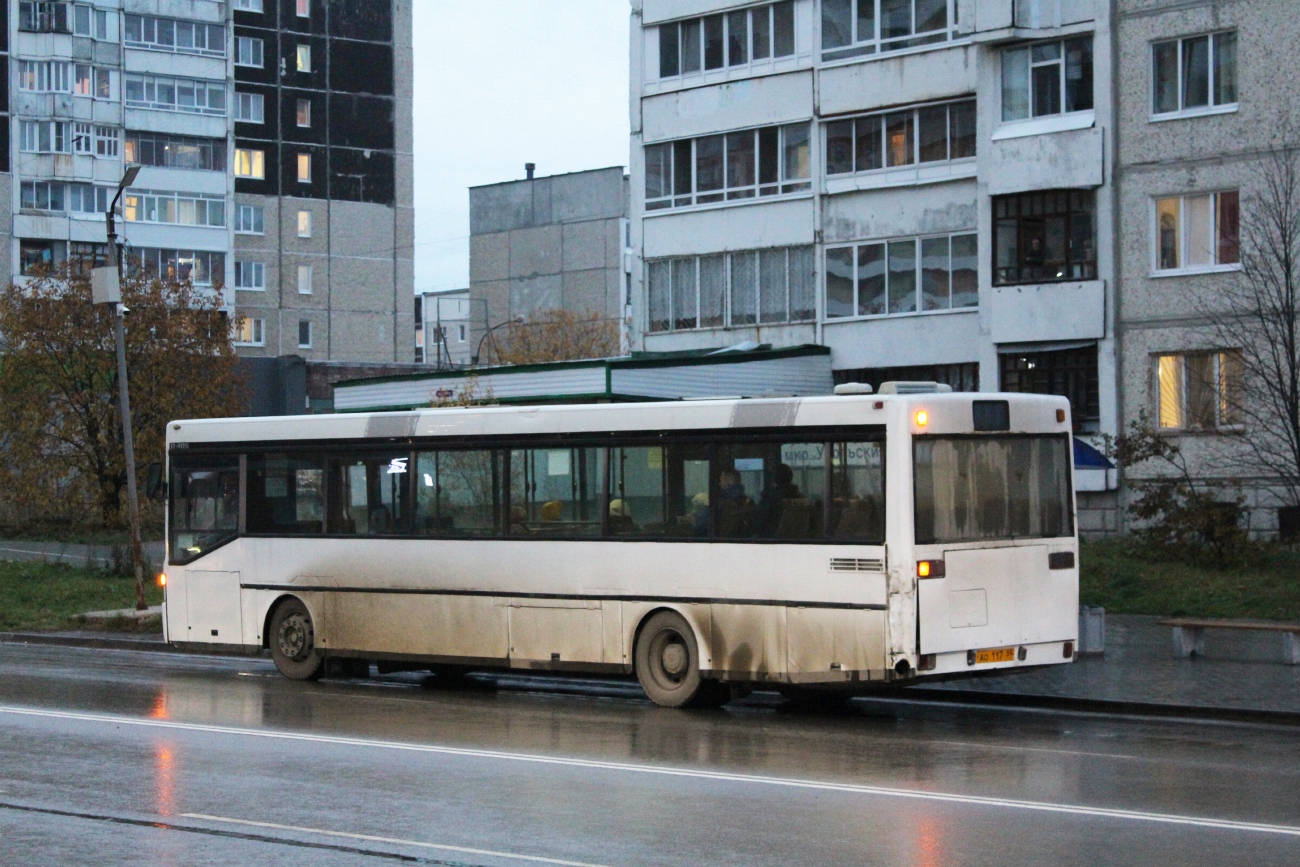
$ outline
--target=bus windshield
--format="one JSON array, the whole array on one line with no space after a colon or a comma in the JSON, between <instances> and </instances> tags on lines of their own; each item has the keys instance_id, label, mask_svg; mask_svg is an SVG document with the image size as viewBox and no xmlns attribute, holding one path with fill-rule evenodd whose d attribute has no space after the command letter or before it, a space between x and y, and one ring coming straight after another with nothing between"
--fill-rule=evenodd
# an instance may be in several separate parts
<instances>
[{"instance_id":1,"label":"bus windshield","mask_svg":"<svg viewBox=\"0 0 1300 867\"><path fill-rule=\"evenodd\" d=\"M917 544L952 543L1027 538L1049 538L1073 535L1069 474L1069 442L1065 435L1031 436L951 436L917 437L914 442L915 527Z\"/></svg>"}]
</instances>

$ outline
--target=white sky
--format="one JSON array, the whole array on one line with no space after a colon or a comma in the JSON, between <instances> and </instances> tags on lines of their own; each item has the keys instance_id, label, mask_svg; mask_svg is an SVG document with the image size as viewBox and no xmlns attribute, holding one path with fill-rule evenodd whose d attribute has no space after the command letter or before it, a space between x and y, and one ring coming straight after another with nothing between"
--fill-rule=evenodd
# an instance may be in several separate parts
<instances>
[{"instance_id":1,"label":"white sky","mask_svg":"<svg viewBox=\"0 0 1300 867\"><path fill-rule=\"evenodd\" d=\"M413 0L415 205L415 292L468 287L468 186L524 178L524 162L536 162L538 176L628 164L628 46L629 4L624 0Z\"/></svg>"}]
</instances>

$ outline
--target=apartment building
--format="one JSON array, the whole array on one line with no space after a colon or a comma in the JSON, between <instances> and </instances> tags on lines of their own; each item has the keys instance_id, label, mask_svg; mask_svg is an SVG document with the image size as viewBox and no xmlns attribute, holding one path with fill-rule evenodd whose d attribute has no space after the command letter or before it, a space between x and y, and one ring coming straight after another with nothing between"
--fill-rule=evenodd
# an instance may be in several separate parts
<instances>
[{"instance_id":1,"label":"apartment building","mask_svg":"<svg viewBox=\"0 0 1300 867\"><path fill-rule=\"evenodd\" d=\"M8 0L3 5L3 49L9 74L4 103L0 192L10 211L0 217L0 265L16 278L68 260L102 263L106 256L104 214L128 163L144 167L121 199L120 236L127 246L127 265L188 278L201 287L220 287L223 304L236 320L240 355L259 357L298 354L320 359L409 360L411 316L410 9L408 0L88 0L83 2Z\"/></svg>"},{"instance_id":2,"label":"apartment building","mask_svg":"<svg viewBox=\"0 0 1300 867\"><path fill-rule=\"evenodd\" d=\"M1116 431L1114 105L1110 2L1093 0L789 0L751 4L714 0L632 0L631 80L632 140L633 349L668 350L728 346L744 340L783 346L812 343L829 346L836 381L937 380L965 390L1002 390L1068 395L1080 437ZM1113 472L1089 473L1081 522L1098 531L1114 529Z\"/></svg>"},{"instance_id":3,"label":"apartment building","mask_svg":"<svg viewBox=\"0 0 1300 867\"><path fill-rule=\"evenodd\" d=\"M1285 0L1178 2L1171 0L1122 0L1117 4L1118 158L1116 177L1121 232L1116 275L1124 289L1118 299L1120 414L1126 424L1145 412L1152 425L1179 445L1195 478L1221 484L1225 500L1240 490L1247 498L1251 531L1297 537L1300 515L1276 496L1275 480L1246 458L1253 432L1242 402L1252 399L1241 353L1251 348L1229 340L1214 325L1214 314L1246 279L1242 260L1249 250L1248 226L1267 199L1265 174L1271 147L1300 147L1300 97L1288 51L1300 40L1296 3ZM1134 481L1152 473L1155 467L1138 467L1128 473Z\"/></svg>"},{"instance_id":4,"label":"apartment building","mask_svg":"<svg viewBox=\"0 0 1300 867\"><path fill-rule=\"evenodd\" d=\"M415 362L435 365L438 369L466 367L470 365L475 347L471 339L474 324L468 288L424 293L415 296ZM482 334L483 328L482 304L478 321Z\"/></svg>"}]
</instances>

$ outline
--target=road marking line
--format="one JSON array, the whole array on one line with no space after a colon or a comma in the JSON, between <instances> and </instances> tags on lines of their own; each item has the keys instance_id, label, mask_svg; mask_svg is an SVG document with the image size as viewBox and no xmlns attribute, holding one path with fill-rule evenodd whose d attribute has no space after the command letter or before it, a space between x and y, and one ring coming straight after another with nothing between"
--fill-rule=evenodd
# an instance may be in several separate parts
<instances>
[{"instance_id":1,"label":"road marking line","mask_svg":"<svg viewBox=\"0 0 1300 867\"><path fill-rule=\"evenodd\" d=\"M268 739L387 749L413 752L657 775L906 799L1137 821L1300 837L1300 826L1280 825L1112 808L1064 804L850 783L841 783L610 761L567 758L481 749L426 745L339 736L240 728L101 714L46 710L0 705L0 714L4 714L253 737Z\"/></svg>"},{"instance_id":2,"label":"road marking line","mask_svg":"<svg viewBox=\"0 0 1300 867\"><path fill-rule=\"evenodd\" d=\"M249 820L195 813L181 813L184 818L269 829L294 832L413 847L425 848L557 865L564 867L608 867L604 865L512 853L500 851L443 844L437 844L414 840L346 832Z\"/></svg>"}]
</instances>

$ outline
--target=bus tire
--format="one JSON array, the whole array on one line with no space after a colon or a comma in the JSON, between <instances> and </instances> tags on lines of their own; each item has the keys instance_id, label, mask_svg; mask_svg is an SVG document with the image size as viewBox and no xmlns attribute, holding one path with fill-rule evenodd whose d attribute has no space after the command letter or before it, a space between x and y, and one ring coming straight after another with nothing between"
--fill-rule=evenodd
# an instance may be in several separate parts
<instances>
[{"instance_id":1,"label":"bus tire","mask_svg":"<svg viewBox=\"0 0 1300 867\"><path fill-rule=\"evenodd\" d=\"M667 707L688 707L706 705L718 692L716 684L705 680L700 674L698 646L693 630L681 615L672 611L661 611L648 618L638 635L634 651L635 672L646 695L655 703Z\"/></svg>"},{"instance_id":2,"label":"bus tire","mask_svg":"<svg viewBox=\"0 0 1300 867\"><path fill-rule=\"evenodd\" d=\"M290 597L279 605L272 616L268 642L275 665L282 675L293 680L317 680L324 674L324 659L315 646L314 628L309 611L301 601Z\"/></svg>"}]
</instances>

